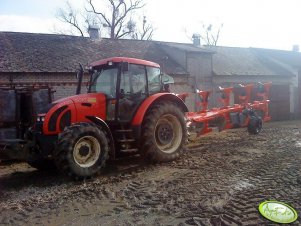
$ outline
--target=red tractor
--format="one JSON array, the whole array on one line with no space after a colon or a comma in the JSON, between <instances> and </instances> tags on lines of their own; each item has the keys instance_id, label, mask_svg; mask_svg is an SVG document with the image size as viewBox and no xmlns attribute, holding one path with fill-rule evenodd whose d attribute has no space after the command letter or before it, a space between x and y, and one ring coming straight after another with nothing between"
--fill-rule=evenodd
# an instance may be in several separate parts
<instances>
[{"instance_id":1,"label":"red tractor","mask_svg":"<svg viewBox=\"0 0 301 226\"><path fill-rule=\"evenodd\" d=\"M188 110L181 98L168 92L166 84L170 83L172 78L161 73L159 64L151 62L132 58L116 57L93 62L89 70L91 75L87 94L80 94L80 86L83 75L82 67L79 74L79 85L77 91L77 95L58 100L46 106L44 110L38 114L35 124L27 130L23 139L0 141L0 155L5 154L13 158L25 159L31 165L39 169L44 168L54 162L57 168L69 176L80 179L87 178L99 173L108 159L116 159L124 153L140 153L145 160L152 162L164 162L176 159L183 151L187 138L187 129L184 115Z\"/></svg>"}]
</instances>

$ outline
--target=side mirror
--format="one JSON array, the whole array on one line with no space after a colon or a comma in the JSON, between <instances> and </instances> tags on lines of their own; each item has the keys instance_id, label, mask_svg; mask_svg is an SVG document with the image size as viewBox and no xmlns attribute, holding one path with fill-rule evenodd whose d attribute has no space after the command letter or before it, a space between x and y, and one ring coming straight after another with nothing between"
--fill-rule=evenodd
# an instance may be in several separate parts
<instances>
[{"instance_id":1,"label":"side mirror","mask_svg":"<svg viewBox=\"0 0 301 226\"><path fill-rule=\"evenodd\" d=\"M89 68L88 71L89 75L91 75L95 72L93 68Z\"/></svg>"},{"instance_id":2,"label":"side mirror","mask_svg":"<svg viewBox=\"0 0 301 226\"><path fill-rule=\"evenodd\" d=\"M129 71L129 63L127 62L122 62L122 71L124 72Z\"/></svg>"},{"instance_id":3,"label":"side mirror","mask_svg":"<svg viewBox=\"0 0 301 226\"><path fill-rule=\"evenodd\" d=\"M174 84L174 79L170 76L166 74L162 74L161 77L162 75L162 83L165 84Z\"/></svg>"},{"instance_id":4,"label":"side mirror","mask_svg":"<svg viewBox=\"0 0 301 226\"><path fill-rule=\"evenodd\" d=\"M125 97L125 93L123 89L121 89L120 92L120 99L123 99Z\"/></svg>"}]
</instances>

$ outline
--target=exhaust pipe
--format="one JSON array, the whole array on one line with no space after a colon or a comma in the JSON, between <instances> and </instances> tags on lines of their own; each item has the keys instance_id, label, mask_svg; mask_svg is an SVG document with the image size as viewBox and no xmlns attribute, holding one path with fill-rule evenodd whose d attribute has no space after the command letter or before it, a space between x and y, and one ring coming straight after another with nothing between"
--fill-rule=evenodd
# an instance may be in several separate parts
<instances>
[{"instance_id":1,"label":"exhaust pipe","mask_svg":"<svg viewBox=\"0 0 301 226\"><path fill-rule=\"evenodd\" d=\"M77 75L76 76L78 80L77 88L76 92L76 96L77 95L81 93L81 87L83 75L83 67L80 63L79 66L80 67L77 71Z\"/></svg>"}]
</instances>

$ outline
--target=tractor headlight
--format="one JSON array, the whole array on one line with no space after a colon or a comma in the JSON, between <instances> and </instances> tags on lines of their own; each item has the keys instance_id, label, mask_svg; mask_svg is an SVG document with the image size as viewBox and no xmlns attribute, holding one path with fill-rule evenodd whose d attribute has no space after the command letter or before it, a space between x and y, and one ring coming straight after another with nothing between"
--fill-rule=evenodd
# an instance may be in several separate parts
<instances>
[{"instance_id":1,"label":"tractor headlight","mask_svg":"<svg viewBox=\"0 0 301 226\"><path fill-rule=\"evenodd\" d=\"M37 116L36 119L37 122L44 122L45 120L46 112L47 112L55 105L57 104L55 103L51 103L49 104L48 104L40 109L40 111L39 111Z\"/></svg>"},{"instance_id":2,"label":"tractor headlight","mask_svg":"<svg viewBox=\"0 0 301 226\"><path fill-rule=\"evenodd\" d=\"M45 115L38 115L37 118L37 120L35 121L40 122L44 122L45 120Z\"/></svg>"}]
</instances>

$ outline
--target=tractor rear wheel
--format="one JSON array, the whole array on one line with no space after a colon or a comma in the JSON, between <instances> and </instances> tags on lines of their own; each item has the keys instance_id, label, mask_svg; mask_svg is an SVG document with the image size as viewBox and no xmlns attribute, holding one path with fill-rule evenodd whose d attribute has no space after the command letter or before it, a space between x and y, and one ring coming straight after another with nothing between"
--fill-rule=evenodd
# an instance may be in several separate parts
<instances>
[{"instance_id":1,"label":"tractor rear wheel","mask_svg":"<svg viewBox=\"0 0 301 226\"><path fill-rule=\"evenodd\" d=\"M65 130L60 134L59 134L57 150L55 156L55 161L58 169L64 173L76 179L82 179L89 178L100 172L101 168L103 168L108 157L108 153L109 149L108 140L105 132L94 124L81 122L65 128Z\"/></svg>"},{"instance_id":2,"label":"tractor rear wheel","mask_svg":"<svg viewBox=\"0 0 301 226\"><path fill-rule=\"evenodd\" d=\"M149 162L165 162L172 161L179 157L184 150L187 139L187 130L184 115L184 113L174 104L168 102L166 103L161 103L156 105L149 110L144 120L142 130L142 136L141 153L145 160Z\"/></svg>"}]
</instances>

